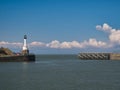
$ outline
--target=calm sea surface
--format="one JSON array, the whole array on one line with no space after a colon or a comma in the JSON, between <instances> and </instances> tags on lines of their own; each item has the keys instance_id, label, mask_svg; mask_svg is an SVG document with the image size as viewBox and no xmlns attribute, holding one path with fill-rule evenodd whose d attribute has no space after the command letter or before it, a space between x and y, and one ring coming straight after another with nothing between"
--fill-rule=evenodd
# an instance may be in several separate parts
<instances>
[{"instance_id":1,"label":"calm sea surface","mask_svg":"<svg viewBox=\"0 0 120 90\"><path fill-rule=\"evenodd\" d=\"M0 62L0 90L120 90L120 61L100 60L79 60L76 55L40 55L36 56L36 62L24 63L26 62Z\"/></svg>"}]
</instances>

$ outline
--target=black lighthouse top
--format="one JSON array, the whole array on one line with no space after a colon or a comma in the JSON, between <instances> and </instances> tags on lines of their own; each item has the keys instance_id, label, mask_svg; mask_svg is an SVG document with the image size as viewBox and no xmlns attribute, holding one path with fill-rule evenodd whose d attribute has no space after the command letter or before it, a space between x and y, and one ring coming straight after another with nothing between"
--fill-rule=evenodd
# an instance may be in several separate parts
<instances>
[{"instance_id":1,"label":"black lighthouse top","mask_svg":"<svg viewBox=\"0 0 120 90\"><path fill-rule=\"evenodd\" d=\"M27 35L24 35L24 39L27 39Z\"/></svg>"}]
</instances>

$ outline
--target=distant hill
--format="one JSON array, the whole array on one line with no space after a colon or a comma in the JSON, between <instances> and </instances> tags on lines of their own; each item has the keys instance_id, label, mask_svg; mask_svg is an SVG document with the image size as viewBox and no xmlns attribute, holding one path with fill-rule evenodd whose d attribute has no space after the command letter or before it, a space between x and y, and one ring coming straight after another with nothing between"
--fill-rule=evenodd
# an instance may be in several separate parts
<instances>
[{"instance_id":1,"label":"distant hill","mask_svg":"<svg viewBox=\"0 0 120 90\"><path fill-rule=\"evenodd\" d=\"M12 51L11 50L7 48L1 47L0 50L0 56L7 55L14 55Z\"/></svg>"}]
</instances>

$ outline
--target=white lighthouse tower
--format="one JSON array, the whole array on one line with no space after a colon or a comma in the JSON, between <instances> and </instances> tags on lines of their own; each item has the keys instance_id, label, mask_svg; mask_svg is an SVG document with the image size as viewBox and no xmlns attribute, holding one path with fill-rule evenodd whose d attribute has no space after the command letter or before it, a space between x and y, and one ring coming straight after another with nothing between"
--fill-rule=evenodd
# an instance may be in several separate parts
<instances>
[{"instance_id":1,"label":"white lighthouse tower","mask_svg":"<svg viewBox=\"0 0 120 90\"><path fill-rule=\"evenodd\" d=\"M29 50L27 46L27 35L24 35L24 41L23 45L22 54L25 54L23 55L29 54Z\"/></svg>"}]
</instances>

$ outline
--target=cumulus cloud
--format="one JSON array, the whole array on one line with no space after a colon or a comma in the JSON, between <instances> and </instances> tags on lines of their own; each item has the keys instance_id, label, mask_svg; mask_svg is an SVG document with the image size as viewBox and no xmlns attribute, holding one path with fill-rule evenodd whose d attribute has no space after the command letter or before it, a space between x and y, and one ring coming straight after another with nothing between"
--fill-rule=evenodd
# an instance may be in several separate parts
<instances>
[{"instance_id":1,"label":"cumulus cloud","mask_svg":"<svg viewBox=\"0 0 120 90\"><path fill-rule=\"evenodd\" d=\"M22 43L18 42L12 42L12 43L4 41L1 41L0 44L1 48L3 46L22 46Z\"/></svg>"},{"instance_id":2,"label":"cumulus cloud","mask_svg":"<svg viewBox=\"0 0 120 90\"><path fill-rule=\"evenodd\" d=\"M61 42L57 40L54 40L48 43L39 42L35 41L28 44L29 47L40 47L55 48L67 49L74 48L80 48L91 47L89 46L94 47L100 48L105 47L108 45L106 43L101 41L97 41L96 39L92 38L87 41L86 40L82 42L75 41L67 42L68 41ZM0 47L16 47L14 46L19 47L23 48L22 47L23 43L18 43L20 42L16 43L15 42L13 43L2 41L0 42Z\"/></svg>"},{"instance_id":3,"label":"cumulus cloud","mask_svg":"<svg viewBox=\"0 0 120 90\"><path fill-rule=\"evenodd\" d=\"M120 45L120 30L114 30L114 32L113 30L109 36L110 41L114 43L119 43Z\"/></svg>"},{"instance_id":4,"label":"cumulus cloud","mask_svg":"<svg viewBox=\"0 0 120 90\"><path fill-rule=\"evenodd\" d=\"M47 44L47 47L54 48L68 48L79 47L80 46L79 42L75 41L69 42L63 41L65 42L60 42L57 40L55 40Z\"/></svg>"},{"instance_id":5,"label":"cumulus cloud","mask_svg":"<svg viewBox=\"0 0 120 90\"><path fill-rule=\"evenodd\" d=\"M71 44L71 47L78 48L83 48L83 45L77 41L73 41L69 44Z\"/></svg>"},{"instance_id":6,"label":"cumulus cloud","mask_svg":"<svg viewBox=\"0 0 120 90\"><path fill-rule=\"evenodd\" d=\"M114 29L107 24L105 23L104 22L103 26L99 25L96 26L96 29L99 30L110 32L107 34L109 34L109 38L108 36L110 42L112 43L110 44L120 44L120 30L118 29L119 30L115 29Z\"/></svg>"},{"instance_id":7,"label":"cumulus cloud","mask_svg":"<svg viewBox=\"0 0 120 90\"><path fill-rule=\"evenodd\" d=\"M85 46L90 46L99 48L102 47L106 47L107 45L107 43L105 42L95 40L97 39L92 38L90 39L84 43L83 42L83 46L85 43Z\"/></svg>"},{"instance_id":8,"label":"cumulus cloud","mask_svg":"<svg viewBox=\"0 0 120 90\"><path fill-rule=\"evenodd\" d=\"M108 42L101 41L96 39L97 38L90 38L87 40L83 40L85 41L80 42L73 40L75 41L65 41L61 42L57 40L54 40L48 43L41 42L37 41L34 41L30 43L28 43L28 45L30 48L33 47L38 47L53 48L67 49L74 48L85 48L89 47L102 48L107 48L112 47L116 45L120 45L120 30L114 29L109 25L106 23L102 24L104 25L97 25L96 28L98 30L108 33ZM22 48L23 43L17 42L9 42L1 41L0 43L0 47L20 47Z\"/></svg>"},{"instance_id":9,"label":"cumulus cloud","mask_svg":"<svg viewBox=\"0 0 120 90\"><path fill-rule=\"evenodd\" d=\"M0 43L1 47L2 45L6 45L10 43L9 42L1 41Z\"/></svg>"},{"instance_id":10,"label":"cumulus cloud","mask_svg":"<svg viewBox=\"0 0 120 90\"><path fill-rule=\"evenodd\" d=\"M57 40L51 41L50 43L46 44L47 47L54 48L69 48L67 49L72 48L84 48L89 46L101 48L99 47L106 47L107 44L106 43L101 41L97 41L96 39L90 39L87 41L80 42L76 41L70 41L72 42L63 41L65 42L60 42Z\"/></svg>"},{"instance_id":11,"label":"cumulus cloud","mask_svg":"<svg viewBox=\"0 0 120 90\"><path fill-rule=\"evenodd\" d=\"M104 25L97 25L96 28L98 30L104 31L104 32L108 33L109 38L108 36L108 42L104 42L99 40L94 39L96 38L91 38L87 40L82 41L84 42L72 41L71 42L65 41L61 42L57 40L54 40L48 43L37 42L33 42L29 45L38 46L44 46L50 48L69 48L67 49L72 48L84 48L89 47L104 48L108 48L113 46L117 44L120 44L120 30L113 29L111 26L106 23L102 24Z\"/></svg>"},{"instance_id":12,"label":"cumulus cloud","mask_svg":"<svg viewBox=\"0 0 120 90\"><path fill-rule=\"evenodd\" d=\"M19 42L11 42L1 41L0 43L0 47L13 48L21 48L23 44Z\"/></svg>"},{"instance_id":13,"label":"cumulus cloud","mask_svg":"<svg viewBox=\"0 0 120 90\"><path fill-rule=\"evenodd\" d=\"M101 26L102 25L97 25L96 28L98 30L102 30L107 32L111 32L112 27L111 27L106 23L105 23Z\"/></svg>"},{"instance_id":14,"label":"cumulus cloud","mask_svg":"<svg viewBox=\"0 0 120 90\"><path fill-rule=\"evenodd\" d=\"M60 46L59 47L60 43L60 42L56 40L53 41L45 45L48 47L53 48L59 48Z\"/></svg>"},{"instance_id":15,"label":"cumulus cloud","mask_svg":"<svg viewBox=\"0 0 120 90\"><path fill-rule=\"evenodd\" d=\"M36 46L41 47L45 46L45 43L35 41L33 42L32 42L28 45L32 47Z\"/></svg>"}]
</instances>

